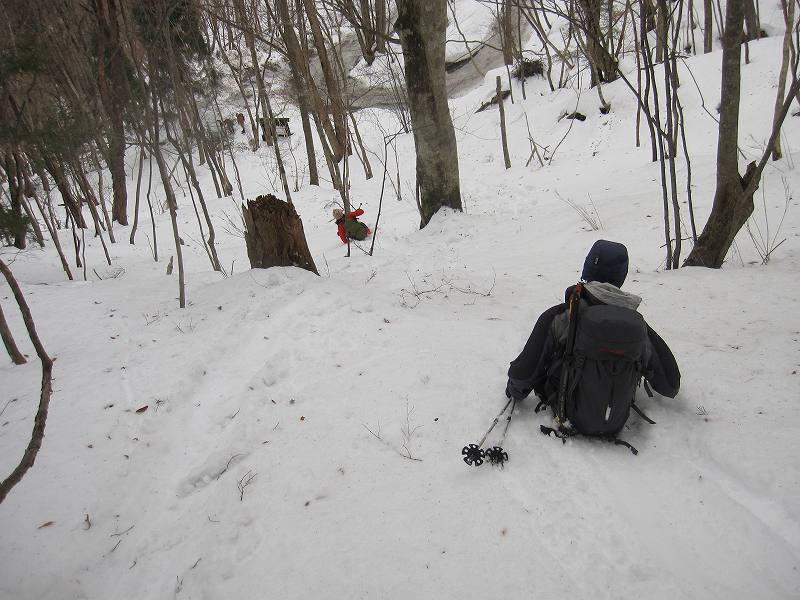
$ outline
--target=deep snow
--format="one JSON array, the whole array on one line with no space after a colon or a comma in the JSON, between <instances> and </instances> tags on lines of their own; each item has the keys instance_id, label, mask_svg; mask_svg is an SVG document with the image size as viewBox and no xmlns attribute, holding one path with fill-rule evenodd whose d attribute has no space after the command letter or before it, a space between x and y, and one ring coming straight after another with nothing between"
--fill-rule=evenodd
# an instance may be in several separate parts
<instances>
[{"instance_id":1,"label":"deep snow","mask_svg":"<svg viewBox=\"0 0 800 600\"><path fill-rule=\"evenodd\" d=\"M786 241L764 266L744 230L723 270L685 269L665 272L658 164L652 163L645 126L640 149L633 147L635 101L620 81L603 88L613 112L601 116L594 91L550 90L543 80L528 80L526 101L515 84L515 104L506 103L513 168L503 170L497 109L473 112L493 92L496 69L476 89L450 103L459 145L464 213L442 212L421 232L413 196L413 139L405 134L397 142L402 198L387 184L373 258L357 250L347 259L329 217L335 190L306 185L294 197L321 277L296 269L249 270L243 239L224 231L239 199L211 199L221 261L235 273L226 279L210 270L187 196L180 207L189 307L177 308L177 277L163 274L171 249L168 214L158 214L160 262L154 263L147 244L149 221L144 211L136 246L127 244L128 228L118 228L112 268L104 264L100 244L88 240L89 281L65 282L54 249L2 250L25 291L45 347L56 359L54 391L44 444L34 467L0 507L0 599L311 598L796 598L800 593L800 475L798 460L800 319L795 308L800 213L793 198L777 238ZM626 243L632 262L625 288L644 297L641 313L672 347L683 372L680 396L638 400L657 426L632 416L624 437L641 450L636 458L624 449L580 438L563 445L538 433L547 416L534 414L530 399L517 411L504 445L511 458L504 469L465 466L460 447L478 440L503 405L506 367L521 349L539 312L562 299L564 288L577 279L585 252L598 237ZM0 476L11 472L27 442L38 400L39 368L7 287L0 300L20 345L33 360L22 367L0 360ZM771 121L781 40L779 34L750 45L751 63L743 68L741 148L749 158L759 156ZM698 228L703 226L713 195L717 126L705 111L691 77L683 71L681 95L687 117ZM752 221L776 229L786 201L782 179L793 192L800 186L795 160L800 118L789 117L783 131L785 160L768 165ZM385 111L361 111L359 118L376 177L368 182L354 162L353 198L374 224L381 182L382 128L395 131L394 116ZM273 190L272 159L266 148L236 154L247 197ZM718 98L720 53L687 59L712 114ZM523 166L530 152L524 113L536 141L552 152L571 125L551 164ZM599 214L603 227L595 232L561 197ZM589 117L583 123L557 119L577 106ZM281 144L292 147L303 170L299 133ZM242 495L236 485L253 474ZM392 152L388 172L397 175Z\"/></svg>"}]
</instances>

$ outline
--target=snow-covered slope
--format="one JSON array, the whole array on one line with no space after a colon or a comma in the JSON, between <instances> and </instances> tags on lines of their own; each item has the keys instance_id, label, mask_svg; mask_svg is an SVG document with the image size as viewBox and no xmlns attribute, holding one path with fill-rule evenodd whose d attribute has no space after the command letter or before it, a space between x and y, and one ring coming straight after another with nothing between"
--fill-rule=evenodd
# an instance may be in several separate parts
<instances>
[{"instance_id":1,"label":"snow-covered slope","mask_svg":"<svg viewBox=\"0 0 800 600\"><path fill-rule=\"evenodd\" d=\"M777 239L787 239L764 267L745 232L722 270L665 270L659 174L643 127L641 149L634 148L635 102L621 81L604 87L613 112L601 116L594 91L550 90L542 80L532 80L506 105L513 168L503 169L497 110L473 112L492 92L498 69L451 107L458 137L464 213L442 212L421 232L413 196L413 139L401 135L388 163L392 178L400 167L401 199L387 183L373 258L356 250L346 259L327 208L337 192L304 184L295 198L321 277L296 269L249 270L243 240L227 232L223 214L236 211L230 199L212 200L221 260L235 270L226 280L211 271L200 245L188 196L180 211L187 265L189 307L178 309L176 277L163 274L170 250L168 214L158 215L160 262L152 262L144 222L136 245L112 245L113 267L104 266L100 244L88 240L89 281L65 282L52 248L4 254L24 288L45 347L56 358L54 392L46 436L35 466L0 507L0 599L323 598L753 598L796 598L800 593L800 474L798 460L800 321L792 304L797 275L800 215L792 198ZM522 347L539 312L563 298L563 289L577 279L585 252L599 237L624 242L632 255L626 288L645 297L642 314L672 347L683 372L682 390L676 400L640 398L655 427L632 415L624 437L641 451L635 458L626 449L579 438L563 444L539 434L539 425L550 421L527 401L517 411L504 444L510 458L504 469L467 467L461 460L461 446L479 439L503 405L506 367ZM28 440L38 398L39 368L7 288L0 298L19 343L34 360L22 368L0 361L0 474L11 472ZM742 151L753 158L766 140L774 98L781 39L775 36L750 45L751 64L743 67ZM714 194L715 123L703 109L693 79L683 71L681 97L686 111L698 226L702 227ZM790 191L800 186L794 153L800 119L790 116L783 132L787 159L768 166L753 221L775 233ZM354 165L353 198L374 224L381 184L382 133L397 128L387 111L362 111L358 118L377 177L366 182ZM272 190L267 148L238 157L246 197ZM720 54L687 59L711 113L717 101ZM551 164L524 166L530 152L525 115L533 138L555 156ZM592 230L566 199L600 216L601 230ZM584 123L557 119L577 106L589 117ZM289 143L301 162L299 135Z\"/></svg>"}]
</instances>

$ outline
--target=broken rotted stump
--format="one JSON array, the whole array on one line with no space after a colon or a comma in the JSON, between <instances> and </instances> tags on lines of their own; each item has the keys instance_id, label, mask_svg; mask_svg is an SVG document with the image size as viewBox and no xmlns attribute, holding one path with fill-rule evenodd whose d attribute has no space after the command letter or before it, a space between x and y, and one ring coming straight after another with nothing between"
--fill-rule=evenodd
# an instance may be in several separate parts
<instances>
[{"instance_id":1,"label":"broken rotted stump","mask_svg":"<svg viewBox=\"0 0 800 600\"><path fill-rule=\"evenodd\" d=\"M319 275L307 244L301 219L292 205L270 194L247 201L247 206L241 205L245 227L245 238L249 260L252 268L267 268L277 266L294 266L303 268Z\"/></svg>"}]
</instances>

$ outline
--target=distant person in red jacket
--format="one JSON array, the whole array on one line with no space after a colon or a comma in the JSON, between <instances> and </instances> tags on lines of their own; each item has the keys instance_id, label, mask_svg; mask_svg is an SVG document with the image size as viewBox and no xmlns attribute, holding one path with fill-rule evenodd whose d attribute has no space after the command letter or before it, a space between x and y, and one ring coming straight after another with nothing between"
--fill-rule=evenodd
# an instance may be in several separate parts
<instances>
[{"instance_id":1,"label":"distant person in red jacket","mask_svg":"<svg viewBox=\"0 0 800 600\"><path fill-rule=\"evenodd\" d=\"M347 239L362 241L372 232L366 224L358 220L358 217L364 214L364 209L359 208L346 214L339 208L333 209L333 216L338 228L338 234L343 243L347 243Z\"/></svg>"}]
</instances>

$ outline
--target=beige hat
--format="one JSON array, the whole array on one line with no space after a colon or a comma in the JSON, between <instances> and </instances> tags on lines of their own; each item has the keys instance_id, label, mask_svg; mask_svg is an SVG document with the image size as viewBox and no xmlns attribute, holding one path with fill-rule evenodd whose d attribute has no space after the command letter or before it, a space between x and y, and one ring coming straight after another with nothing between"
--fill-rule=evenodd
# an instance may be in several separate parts
<instances>
[{"instance_id":1,"label":"beige hat","mask_svg":"<svg viewBox=\"0 0 800 600\"><path fill-rule=\"evenodd\" d=\"M343 210L339 208L334 208L333 211L333 215L334 219L338 220L342 218L344 214Z\"/></svg>"}]
</instances>

